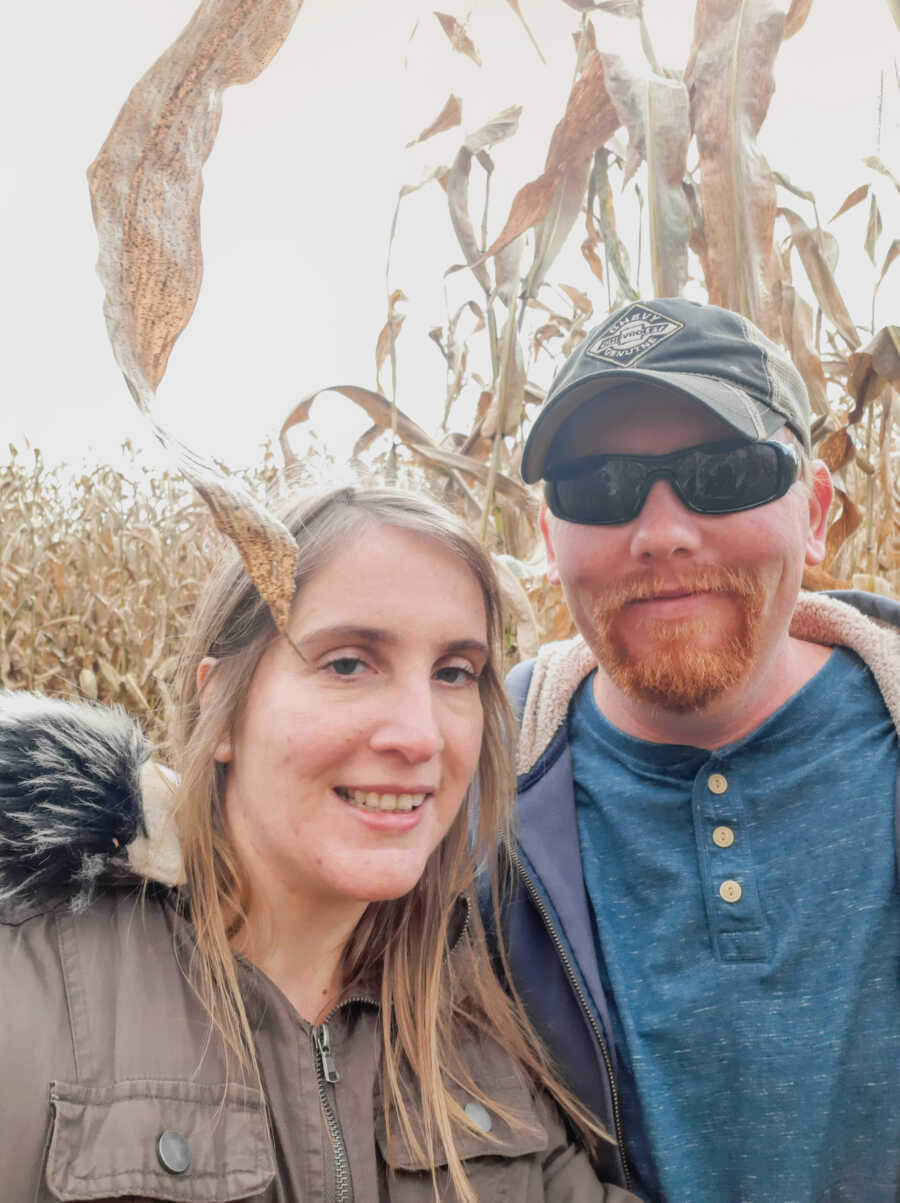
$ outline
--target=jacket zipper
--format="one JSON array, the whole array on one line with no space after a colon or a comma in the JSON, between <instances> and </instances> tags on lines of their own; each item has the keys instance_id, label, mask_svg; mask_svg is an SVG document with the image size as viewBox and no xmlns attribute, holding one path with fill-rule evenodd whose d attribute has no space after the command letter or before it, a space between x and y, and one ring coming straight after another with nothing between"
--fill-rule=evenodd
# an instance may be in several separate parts
<instances>
[{"instance_id":1,"label":"jacket zipper","mask_svg":"<svg viewBox=\"0 0 900 1203\"><path fill-rule=\"evenodd\" d=\"M616 1139L624 1171L626 1189L631 1189L632 1179L625 1146L619 1096L609 1052L601 1030L591 1011L585 995L576 977L568 954L556 930L549 912L534 883L522 864L516 849L511 849L512 861L544 923L545 927L552 939L573 990L591 1027L604 1061L610 1086Z\"/></svg>"},{"instance_id":2,"label":"jacket zipper","mask_svg":"<svg viewBox=\"0 0 900 1203\"><path fill-rule=\"evenodd\" d=\"M329 1031L326 1021L311 1029L316 1052L316 1071L321 1104L332 1147L335 1171L335 1203L354 1203L349 1161L342 1131L333 1102L334 1086L340 1079L331 1049Z\"/></svg>"}]
</instances>

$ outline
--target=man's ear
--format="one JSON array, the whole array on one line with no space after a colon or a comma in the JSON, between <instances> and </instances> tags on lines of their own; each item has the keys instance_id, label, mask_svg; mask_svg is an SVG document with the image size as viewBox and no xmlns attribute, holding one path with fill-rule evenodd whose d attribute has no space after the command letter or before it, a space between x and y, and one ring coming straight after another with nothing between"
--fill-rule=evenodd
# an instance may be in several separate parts
<instances>
[{"instance_id":1,"label":"man's ear","mask_svg":"<svg viewBox=\"0 0 900 1203\"><path fill-rule=\"evenodd\" d=\"M809 493L809 529L806 543L805 562L807 566L812 567L822 563L825 556L828 513L834 494L834 489L829 470L823 461L815 459L812 463L813 481Z\"/></svg>"},{"instance_id":2,"label":"man's ear","mask_svg":"<svg viewBox=\"0 0 900 1203\"><path fill-rule=\"evenodd\" d=\"M218 663L218 658L208 656L203 658L197 668L196 679L199 706L202 712L208 705L215 690L215 677L214 670ZM214 752L214 759L220 763L229 763L233 757L233 746L230 734L221 739Z\"/></svg>"},{"instance_id":3,"label":"man's ear","mask_svg":"<svg viewBox=\"0 0 900 1203\"><path fill-rule=\"evenodd\" d=\"M541 503L539 522L545 546L547 559L547 578L553 584L560 584L560 578L551 530L553 519L545 501Z\"/></svg>"}]
</instances>

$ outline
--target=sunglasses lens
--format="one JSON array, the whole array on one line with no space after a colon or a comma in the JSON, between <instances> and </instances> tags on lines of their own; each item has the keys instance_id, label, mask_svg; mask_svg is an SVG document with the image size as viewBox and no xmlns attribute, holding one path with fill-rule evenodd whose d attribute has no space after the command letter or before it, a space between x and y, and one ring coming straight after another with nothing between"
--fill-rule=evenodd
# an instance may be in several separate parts
<instances>
[{"instance_id":1,"label":"sunglasses lens","mask_svg":"<svg viewBox=\"0 0 900 1203\"><path fill-rule=\"evenodd\" d=\"M619 524L629 521L637 515L643 502L643 489L648 470L640 460L615 457L610 457L589 472L556 480L553 486L554 497L550 507L556 515L574 523L589 524Z\"/></svg>"},{"instance_id":2,"label":"sunglasses lens","mask_svg":"<svg viewBox=\"0 0 900 1203\"><path fill-rule=\"evenodd\" d=\"M655 479L669 480L687 506L699 513L724 514L760 506L783 495L797 475L797 458L787 445L762 442L745 442L699 446L666 456L600 456L551 481L547 497L553 514L570 522L591 525L623 524L636 518Z\"/></svg>"},{"instance_id":3,"label":"sunglasses lens","mask_svg":"<svg viewBox=\"0 0 900 1203\"><path fill-rule=\"evenodd\" d=\"M775 498L778 493L780 480L780 462L778 452L774 446L764 443L751 443L726 451L705 451L701 448L694 449L685 455L673 474L682 494L693 508L706 513L725 513L762 504Z\"/></svg>"}]
</instances>

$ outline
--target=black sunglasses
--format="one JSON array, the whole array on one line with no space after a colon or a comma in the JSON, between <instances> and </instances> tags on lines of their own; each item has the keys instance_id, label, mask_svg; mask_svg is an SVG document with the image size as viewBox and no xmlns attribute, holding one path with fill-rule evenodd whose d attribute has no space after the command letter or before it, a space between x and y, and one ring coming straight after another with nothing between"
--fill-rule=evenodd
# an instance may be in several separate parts
<instances>
[{"instance_id":1,"label":"black sunglasses","mask_svg":"<svg viewBox=\"0 0 900 1203\"><path fill-rule=\"evenodd\" d=\"M545 490L548 507L555 516L569 522L588 525L609 525L629 522L638 516L654 482L660 478L669 482L684 505L694 512L711 515L733 513L762 506L783 496L799 476L800 462L796 449L787 443L763 441L730 440L722 442L702 444L660 456L620 455L597 455L570 462L550 471Z\"/></svg>"}]
</instances>

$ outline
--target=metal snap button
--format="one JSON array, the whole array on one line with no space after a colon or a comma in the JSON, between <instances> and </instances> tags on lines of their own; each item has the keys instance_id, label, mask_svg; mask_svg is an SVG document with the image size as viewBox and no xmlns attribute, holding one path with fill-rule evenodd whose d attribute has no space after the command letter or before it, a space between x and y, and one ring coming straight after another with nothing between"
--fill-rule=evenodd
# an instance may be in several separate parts
<instances>
[{"instance_id":1,"label":"metal snap button","mask_svg":"<svg viewBox=\"0 0 900 1203\"><path fill-rule=\"evenodd\" d=\"M738 902L742 896L742 887L736 880L729 879L722 882L719 888L720 897L725 901L732 904Z\"/></svg>"},{"instance_id":2,"label":"metal snap button","mask_svg":"<svg viewBox=\"0 0 900 1203\"><path fill-rule=\"evenodd\" d=\"M715 794L720 795L726 792L728 788L728 782L726 777L720 773L712 773L709 777L707 782L709 790Z\"/></svg>"},{"instance_id":3,"label":"metal snap button","mask_svg":"<svg viewBox=\"0 0 900 1203\"><path fill-rule=\"evenodd\" d=\"M733 830L729 826L722 825L716 827L712 833L712 838L715 844L721 848L728 848L733 844L735 838Z\"/></svg>"},{"instance_id":4,"label":"metal snap button","mask_svg":"<svg viewBox=\"0 0 900 1203\"><path fill-rule=\"evenodd\" d=\"M182 1174L190 1167L191 1159L189 1144L183 1133L177 1130L165 1130L159 1136L157 1142L157 1154L160 1162L164 1169L173 1174Z\"/></svg>"},{"instance_id":5,"label":"metal snap button","mask_svg":"<svg viewBox=\"0 0 900 1203\"><path fill-rule=\"evenodd\" d=\"M482 1104L474 1100L467 1103L464 1108L465 1113L472 1121L477 1126L486 1132L490 1132L492 1128L492 1118L490 1114Z\"/></svg>"}]
</instances>

